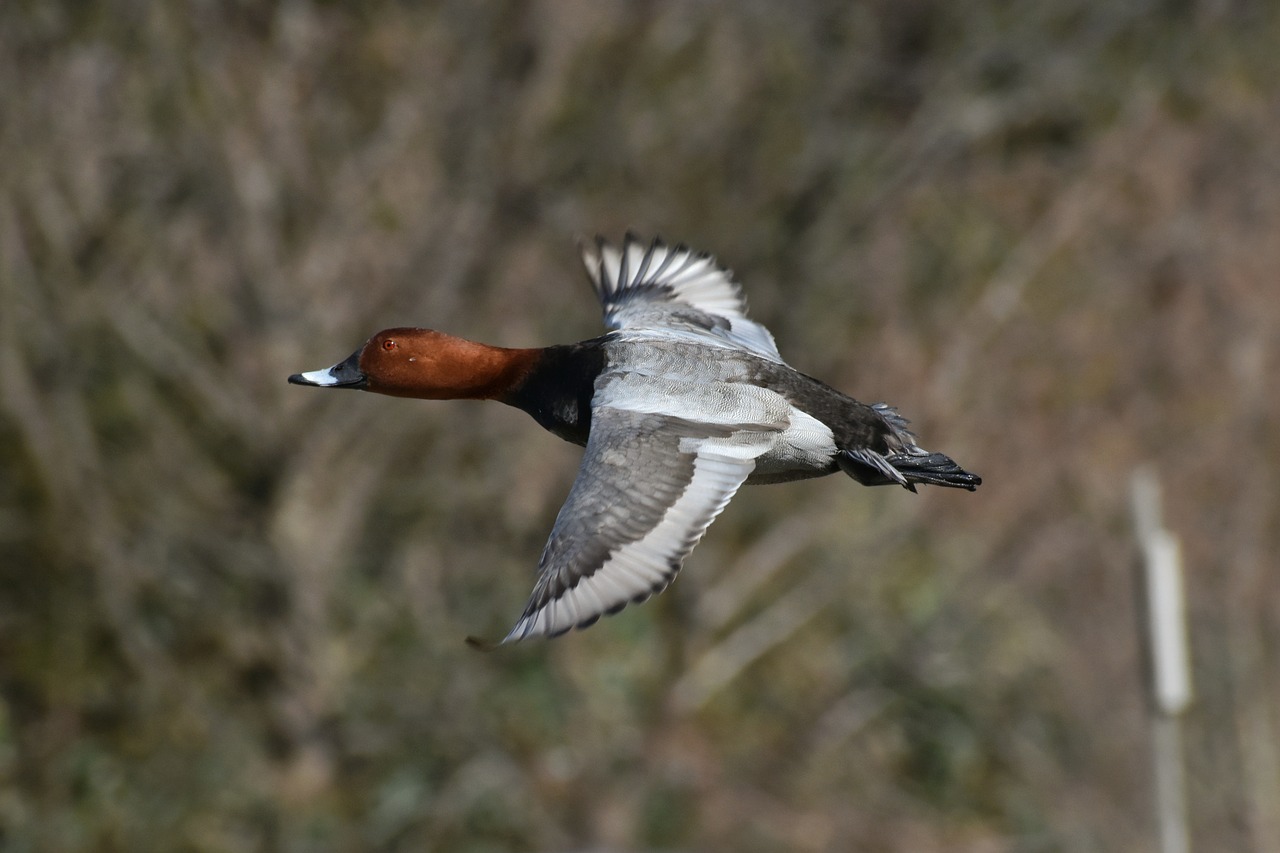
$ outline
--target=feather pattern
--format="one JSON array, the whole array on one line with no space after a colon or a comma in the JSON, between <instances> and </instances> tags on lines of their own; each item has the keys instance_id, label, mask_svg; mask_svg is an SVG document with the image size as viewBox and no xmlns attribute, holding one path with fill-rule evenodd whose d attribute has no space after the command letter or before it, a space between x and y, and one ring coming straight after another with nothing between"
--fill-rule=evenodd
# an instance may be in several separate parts
<instances>
[{"instance_id":1,"label":"feather pattern","mask_svg":"<svg viewBox=\"0 0 1280 853\"><path fill-rule=\"evenodd\" d=\"M770 430L738 429L607 407L598 409L579 474L559 514L539 564L539 576L525 611L502 642L508 643L536 636L551 637L592 624L603 615L611 614L662 591L673 580L689 553L755 467L755 459L771 446ZM633 480L636 469L647 472L642 487Z\"/></svg>"},{"instance_id":2,"label":"feather pattern","mask_svg":"<svg viewBox=\"0 0 1280 853\"><path fill-rule=\"evenodd\" d=\"M681 244L671 246L657 238L646 246L630 233L619 249L598 238L594 247L583 249L584 264L601 302L605 325L618 331L648 331L709 344L741 348L779 364L784 362L769 330L748 318L745 297L739 284L710 254L694 251Z\"/></svg>"}]
</instances>

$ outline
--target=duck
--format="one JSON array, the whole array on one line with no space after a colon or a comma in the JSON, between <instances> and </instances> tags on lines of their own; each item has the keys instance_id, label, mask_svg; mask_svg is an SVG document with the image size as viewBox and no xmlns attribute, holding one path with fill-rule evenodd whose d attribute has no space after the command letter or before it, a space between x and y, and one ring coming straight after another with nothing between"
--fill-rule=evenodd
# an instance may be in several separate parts
<instances>
[{"instance_id":1,"label":"duck","mask_svg":"<svg viewBox=\"0 0 1280 853\"><path fill-rule=\"evenodd\" d=\"M601 238L580 246L586 271L604 312L605 335L574 343L532 348L508 348L475 342L428 328L398 327L377 332L347 358L327 368L288 376L291 384L421 399L488 399L522 409L547 431L584 448L580 467L540 557L533 592L510 632L494 646L581 629L663 591L672 583L692 550L741 486L811 479L842 472L864 486L896 485L914 493L921 484L974 491L983 481L946 455L921 449L905 418L885 402L865 404L786 364L769 329L749 318L742 286L712 255L657 238L647 242L628 232L618 247Z\"/></svg>"}]
</instances>

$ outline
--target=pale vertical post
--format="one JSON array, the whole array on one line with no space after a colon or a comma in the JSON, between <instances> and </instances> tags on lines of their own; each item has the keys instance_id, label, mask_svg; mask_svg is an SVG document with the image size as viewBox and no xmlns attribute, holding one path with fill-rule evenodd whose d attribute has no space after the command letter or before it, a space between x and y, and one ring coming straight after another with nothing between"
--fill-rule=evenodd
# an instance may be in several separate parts
<instances>
[{"instance_id":1,"label":"pale vertical post","mask_svg":"<svg viewBox=\"0 0 1280 853\"><path fill-rule=\"evenodd\" d=\"M1177 539L1162 526L1158 477L1149 468L1139 468L1132 476L1133 510L1143 565L1140 575L1145 626L1141 626L1147 652L1149 703L1151 715L1156 812L1162 853L1187 853L1190 849L1180 717L1192 699L1181 553Z\"/></svg>"}]
</instances>

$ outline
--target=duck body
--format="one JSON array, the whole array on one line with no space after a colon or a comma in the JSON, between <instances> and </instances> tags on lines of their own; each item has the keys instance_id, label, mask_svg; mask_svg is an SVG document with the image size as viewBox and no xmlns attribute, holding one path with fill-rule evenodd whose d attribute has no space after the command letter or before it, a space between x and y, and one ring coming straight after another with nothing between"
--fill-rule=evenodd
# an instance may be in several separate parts
<instances>
[{"instance_id":1,"label":"duck body","mask_svg":"<svg viewBox=\"0 0 1280 853\"><path fill-rule=\"evenodd\" d=\"M746 352L689 341L618 332L572 345L547 347L521 382L497 399L528 412L544 428L572 443L585 446L589 438L592 404L610 402L623 409L644 408L645 413L675 419L751 424L752 418L769 417L771 447L755 460L755 467L744 483L749 485L784 482L828 475L841 469L836 460L840 450L868 447L889 455L891 443L901 449L891 412L861 403L826 384L789 367Z\"/></svg>"},{"instance_id":2,"label":"duck body","mask_svg":"<svg viewBox=\"0 0 1280 853\"><path fill-rule=\"evenodd\" d=\"M741 485L785 482L844 472L865 485L898 484L912 491L920 483L974 490L982 481L946 456L920 449L901 415L885 404L866 405L784 363L768 330L748 319L740 287L710 256L656 241L646 247L629 235L619 250L602 241L583 257L602 304L609 334L574 344L528 349L492 347L427 329L397 328L378 333L349 358L328 369L289 377L294 384L355 388L405 397L494 399L527 411L544 429L585 448L582 464L540 560L538 578L525 611L503 643L580 628L665 589L710 524Z\"/></svg>"}]
</instances>

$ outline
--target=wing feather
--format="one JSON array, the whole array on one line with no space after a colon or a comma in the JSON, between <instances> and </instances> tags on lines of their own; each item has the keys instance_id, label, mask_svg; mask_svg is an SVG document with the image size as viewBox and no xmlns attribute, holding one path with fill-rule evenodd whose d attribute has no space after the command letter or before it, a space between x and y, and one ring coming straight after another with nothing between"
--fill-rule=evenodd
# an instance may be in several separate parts
<instances>
[{"instance_id":1,"label":"wing feather","mask_svg":"<svg viewBox=\"0 0 1280 853\"><path fill-rule=\"evenodd\" d=\"M658 414L602 406L593 412L593 425L579 474L559 514L540 561L538 580L525 610L503 642L509 643L535 636L554 636L583 627L660 592L672 581L696 543L755 467L755 459L771 445L773 427L745 429L687 421Z\"/></svg>"},{"instance_id":2,"label":"wing feather","mask_svg":"<svg viewBox=\"0 0 1280 853\"><path fill-rule=\"evenodd\" d=\"M584 264L602 304L605 324L611 329L632 332L651 332L682 337L694 337L705 343L740 347L775 362L783 362L773 337L765 327L747 318L746 298L732 274L707 253L693 251L682 244L671 246L658 238L646 245L628 232L620 249L598 237L594 247L583 247Z\"/></svg>"}]
</instances>

